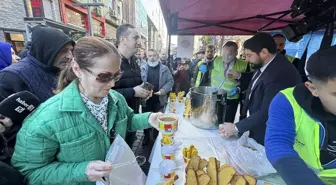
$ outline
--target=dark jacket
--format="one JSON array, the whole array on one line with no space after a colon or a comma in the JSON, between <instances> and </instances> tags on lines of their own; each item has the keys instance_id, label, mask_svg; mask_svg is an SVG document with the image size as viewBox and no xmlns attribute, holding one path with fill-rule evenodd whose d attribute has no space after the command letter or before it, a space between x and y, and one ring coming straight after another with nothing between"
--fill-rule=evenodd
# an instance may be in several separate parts
<instances>
[{"instance_id":1,"label":"dark jacket","mask_svg":"<svg viewBox=\"0 0 336 185\"><path fill-rule=\"evenodd\" d=\"M26 47L18 53L18 56L22 59L26 57L29 50L31 46L31 42L29 41L28 40Z\"/></svg>"},{"instance_id":2,"label":"dark jacket","mask_svg":"<svg viewBox=\"0 0 336 185\"><path fill-rule=\"evenodd\" d=\"M273 99L269 109L269 117L267 123L267 129L265 139L265 146L267 157L270 162L288 185L295 185L299 184L310 185L322 185L324 184L314 172L305 163L294 149L294 145L296 136L295 119L292 105L290 103L284 94L278 93L274 99ZM314 119L319 121L321 123L320 130L320 144L321 148L320 153L320 161L325 169L332 169L336 168L336 153L334 149L336 144L336 120L336 116L330 113L326 112L319 98L313 96L309 90L302 84L300 84L295 87L293 94L296 101L305 112Z\"/></svg>"},{"instance_id":3,"label":"dark jacket","mask_svg":"<svg viewBox=\"0 0 336 185\"><path fill-rule=\"evenodd\" d=\"M264 144L264 140L266 127L266 122L268 118L268 109L271 102L275 95L280 91L286 88L295 86L297 84L301 83L301 77L295 67L289 62L287 58L280 54L277 54L276 56L262 73L256 83L251 93L251 96L248 104L244 104L244 108L249 111L250 116L236 123L236 125L239 131L239 134L242 134L247 131L250 131L250 137L254 138L259 144ZM246 115L246 111L242 113Z\"/></svg>"},{"instance_id":4,"label":"dark jacket","mask_svg":"<svg viewBox=\"0 0 336 185\"><path fill-rule=\"evenodd\" d=\"M157 90L161 90L161 89L166 93L163 95L159 96L159 98L161 106L163 106L167 103L168 99L168 95L167 94L171 91L174 84L174 80L168 67L162 64L159 64L159 77L158 75L159 81L159 89ZM141 67L141 76L143 81L146 82L148 81L148 70L149 66L147 65L145 65Z\"/></svg>"},{"instance_id":5,"label":"dark jacket","mask_svg":"<svg viewBox=\"0 0 336 185\"><path fill-rule=\"evenodd\" d=\"M129 107L133 109L137 114L139 109L140 103L140 98L138 98L134 97L135 93L134 89L133 88L143 83L141 77L141 73L140 68L134 59L129 60L124 57L122 57L122 61L120 67L123 72L122 78L118 81L116 82L115 87L112 88L122 94L125 98Z\"/></svg>"},{"instance_id":6,"label":"dark jacket","mask_svg":"<svg viewBox=\"0 0 336 185\"><path fill-rule=\"evenodd\" d=\"M174 76L174 80L175 82L173 87L173 91L176 92L184 91L186 95L188 93L190 88L191 88L191 83L192 75L190 71L191 70L185 70L183 71L177 71L177 72Z\"/></svg>"},{"instance_id":7,"label":"dark jacket","mask_svg":"<svg viewBox=\"0 0 336 185\"><path fill-rule=\"evenodd\" d=\"M1 70L9 66L10 64L11 66L12 60L11 49L11 45L7 43L1 42L0 43L0 70Z\"/></svg>"},{"instance_id":8,"label":"dark jacket","mask_svg":"<svg viewBox=\"0 0 336 185\"><path fill-rule=\"evenodd\" d=\"M15 132L15 135L13 135L8 140L3 136L3 132L0 136L0 185L24 185L24 179L20 172L15 169L11 166L11 157L14 151L14 147L16 138L16 133L17 133L19 128L21 128L16 125L13 125L9 133L6 133L6 135L10 135L11 133Z\"/></svg>"},{"instance_id":9,"label":"dark jacket","mask_svg":"<svg viewBox=\"0 0 336 185\"><path fill-rule=\"evenodd\" d=\"M26 57L19 62L8 67L0 72L0 93L4 99L5 98L14 93L27 90L39 98L41 102L43 102L52 96L57 84L57 74L59 73L59 69L53 67L54 59L64 46L70 43L74 44L74 41L72 40L62 32L54 28L42 27L33 28L32 39L32 44L29 52Z\"/></svg>"}]
</instances>

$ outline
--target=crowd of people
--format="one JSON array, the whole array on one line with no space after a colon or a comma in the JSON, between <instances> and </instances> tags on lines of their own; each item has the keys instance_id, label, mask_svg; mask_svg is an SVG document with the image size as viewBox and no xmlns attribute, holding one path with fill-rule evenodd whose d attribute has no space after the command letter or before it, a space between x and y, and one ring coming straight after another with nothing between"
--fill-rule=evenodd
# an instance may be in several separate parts
<instances>
[{"instance_id":1,"label":"crowd of people","mask_svg":"<svg viewBox=\"0 0 336 185\"><path fill-rule=\"evenodd\" d=\"M113 166L103 160L117 133L132 147L135 140L135 131L144 130L145 137L142 144L147 145L155 140L158 134L157 118L161 115L167 105L169 93L183 91L186 95L192 87L207 86L226 89L227 95L227 105L225 115L225 123L220 125L219 134L225 138L241 135L248 130L252 138L265 147L268 159L287 184L292 185L303 184L307 185L334 184L336 177L336 109L334 105L336 89L336 66L333 62L336 58L336 46L314 53L307 63L308 81L303 81L298 71L298 63L305 62L285 54L285 37L279 34L272 36L267 33L258 33L244 43L245 59L238 58L238 45L232 41L226 42L220 49L220 56L214 45L207 45L206 50L197 52L194 58L179 58L175 52L170 56L163 51L153 49L143 50L138 30L130 24L124 24L118 27L116 34L117 41L115 45L108 41L97 37L84 37L75 42L62 32L56 29L44 26L36 26L32 31L32 38L28 47L17 56L9 44L0 42L0 102L19 92L27 91L36 96L40 104L22 123L9 115L0 115L0 184L12 185L29 184L82 184L92 184L110 174ZM235 118L238 111L240 115L239 122Z\"/></svg>"}]
</instances>

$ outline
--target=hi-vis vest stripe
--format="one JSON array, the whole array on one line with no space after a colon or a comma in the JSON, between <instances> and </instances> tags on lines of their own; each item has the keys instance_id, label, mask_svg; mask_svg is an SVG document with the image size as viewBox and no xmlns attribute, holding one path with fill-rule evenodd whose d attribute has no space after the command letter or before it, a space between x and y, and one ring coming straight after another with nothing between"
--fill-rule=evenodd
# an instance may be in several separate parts
<instances>
[{"instance_id":1,"label":"hi-vis vest stripe","mask_svg":"<svg viewBox=\"0 0 336 185\"><path fill-rule=\"evenodd\" d=\"M292 63L293 63L293 62L295 59L296 58L289 55L285 55L288 60Z\"/></svg>"},{"instance_id":2,"label":"hi-vis vest stripe","mask_svg":"<svg viewBox=\"0 0 336 185\"><path fill-rule=\"evenodd\" d=\"M239 84L238 80L226 78L224 72L224 63L222 57L218 56L219 57L216 57L214 61L214 65L211 74L211 87L213 87L218 88L221 84L224 79L225 81L221 88L225 89L227 91L237 87ZM248 67L248 63L240 59L237 59L234 65L232 70L236 72L241 72L239 73L245 72L247 67ZM196 80L195 87L199 87L202 78L202 74L199 70ZM238 99L240 94L236 94L236 95L232 97L228 97L228 99ZM197 65L198 68L203 62L201 60Z\"/></svg>"},{"instance_id":3,"label":"hi-vis vest stripe","mask_svg":"<svg viewBox=\"0 0 336 185\"><path fill-rule=\"evenodd\" d=\"M312 168L326 184L331 185L336 185L336 169L324 169L320 161L320 123L309 116L300 106L295 99L293 94L294 88L289 88L281 91L286 97L290 103L293 109L294 113L296 132L294 147L295 150L308 166Z\"/></svg>"}]
</instances>

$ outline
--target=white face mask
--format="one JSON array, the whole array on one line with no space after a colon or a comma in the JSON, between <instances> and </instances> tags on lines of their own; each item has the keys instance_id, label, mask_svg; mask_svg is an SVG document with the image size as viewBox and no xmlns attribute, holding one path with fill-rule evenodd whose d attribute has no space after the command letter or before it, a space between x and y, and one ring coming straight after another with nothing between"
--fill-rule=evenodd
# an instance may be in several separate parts
<instances>
[{"instance_id":1,"label":"white face mask","mask_svg":"<svg viewBox=\"0 0 336 185\"><path fill-rule=\"evenodd\" d=\"M151 67L156 67L159 63L159 61L148 61L148 65Z\"/></svg>"}]
</instances>

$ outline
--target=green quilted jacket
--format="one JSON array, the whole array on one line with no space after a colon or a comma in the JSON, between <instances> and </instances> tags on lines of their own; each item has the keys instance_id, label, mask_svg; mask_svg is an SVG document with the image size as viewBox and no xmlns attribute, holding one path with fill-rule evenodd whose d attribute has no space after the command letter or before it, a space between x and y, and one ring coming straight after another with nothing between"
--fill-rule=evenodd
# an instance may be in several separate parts
<instances>
[{"instance_id":1,"label":"green quilted jacket","mask_svg":"<svg viewBox=\"0 0 336 185\"><path fill-rule=\"evenodd\" d=\"M86 107L83 102L79 93L76 80L65 89L42 104L25 120L21 129L18 133L14 154L12 158L12 163L26 178L29 185L94 185L95 183L88 181L85 173L86 167L90 161L97 160L104 160L107 152L110 146L109 133L105 133L102 127ZM149 128L148 119L149 113L141 114L134 114L132 109L128 107L124 97L116 91L110 90L109 97L108 128L110 131L115 123L116 133L124 137L127 130L134 131Z\"/></svg>"}]
</instances>

